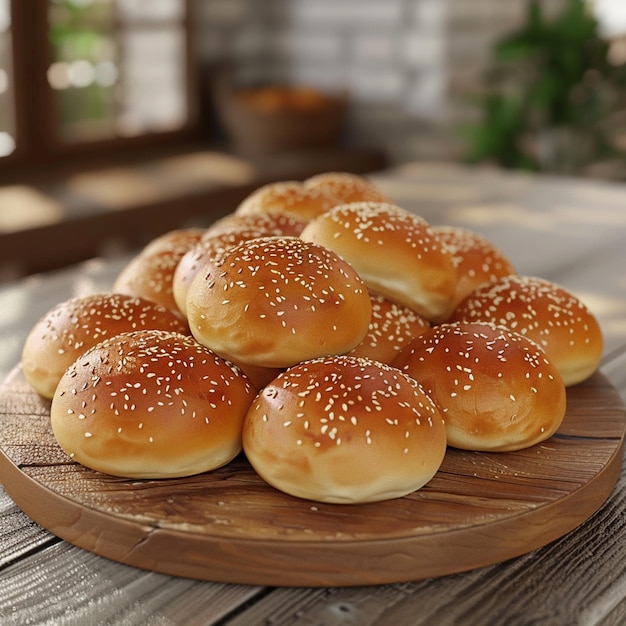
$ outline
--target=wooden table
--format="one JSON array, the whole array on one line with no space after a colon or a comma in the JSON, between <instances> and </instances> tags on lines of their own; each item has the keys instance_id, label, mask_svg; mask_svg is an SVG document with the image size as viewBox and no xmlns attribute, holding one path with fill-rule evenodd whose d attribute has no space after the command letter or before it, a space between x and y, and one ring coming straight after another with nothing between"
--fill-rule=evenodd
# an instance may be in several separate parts
<instances>
[{"instance_id":1,"label":"wooden table","mask_svg":"<svg viewBox=\"0 0 626 626\"><path fill-rule=\"evenodd\" d=\"M419 581L367 587L271 587L204 582L145 571L110 561L58 539L27 517L4 492L0 490L0 624L152 624L219 625L293 624L320 625L421 624L553 624L624 624L626 620L626 476L623 472L609 498L590 519L572 532L522 557L467 572ZM582 298L601 321L606 343L601 372L626 400L626 186L598 182L540 177L450 165L410 163L372 177L400 206L413 210L435 224L458 224L486 235L506 252L521 274L536 275L558 282ZM36 276L0 289L0 379L16 366L25 336L38 317L66 297L107 289L126 259L104 262L96 259L66 271Z\"/></svg>"}]
</instances>

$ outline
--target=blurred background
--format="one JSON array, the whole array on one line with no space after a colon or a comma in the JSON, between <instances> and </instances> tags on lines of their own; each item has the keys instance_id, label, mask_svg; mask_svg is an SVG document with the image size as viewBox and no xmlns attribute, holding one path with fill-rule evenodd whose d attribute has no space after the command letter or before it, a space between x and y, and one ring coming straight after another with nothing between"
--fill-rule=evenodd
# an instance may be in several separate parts
<instances>
[{"instance_id":1,"label":"blurred background","mask_svg":"<svg viewBox=\"0 0 626 626\"><path fill-rule=\"evenodd\" d=\"M365 172L408 161L452 161L619 181L626 180L626 1L615 0L215 0L0 0L0 238L0 280L54 267L121 244L114 231L135 232L134 246L160 231L196 219L210 208L213 217L231 208L243 194L265 181L300 177L332 169ZM51 244L72 239L72 251ZM131 212L140 206L153 212Z\"/></svg>"}]
</instances>

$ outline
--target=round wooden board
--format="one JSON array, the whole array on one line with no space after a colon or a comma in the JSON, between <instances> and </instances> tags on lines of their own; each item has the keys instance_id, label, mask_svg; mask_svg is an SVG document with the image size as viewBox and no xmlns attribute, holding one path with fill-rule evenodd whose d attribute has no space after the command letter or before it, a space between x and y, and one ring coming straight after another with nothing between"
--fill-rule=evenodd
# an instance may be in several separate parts
<instances>
[{"instance_id":1,"label":"round wooden board","mask_svg":"<svg viewBox=\"0 0 626 626\"><path fill-rule=\"evenodd\" d=\"M475 453L449 449L441 469L426 487L401 499L366 505L329 505L300 500L277 491L264 483L241 456L221 470L189 478L161 480L127 480L103 475L73 463L57 446L49 425L49 404L32 391L17 367L0 388L0 479L9 495L31 518L64 540L105 557L148 570L211 581L280 586L336 586L381 584L414 580L454 573L498 562L529 552L571 531L591 516L610 494L621 471L626 418L620 395L600 373L568 391L568 413L558 433L545 443L514 453Z\"/></svg>"}]
</instances>

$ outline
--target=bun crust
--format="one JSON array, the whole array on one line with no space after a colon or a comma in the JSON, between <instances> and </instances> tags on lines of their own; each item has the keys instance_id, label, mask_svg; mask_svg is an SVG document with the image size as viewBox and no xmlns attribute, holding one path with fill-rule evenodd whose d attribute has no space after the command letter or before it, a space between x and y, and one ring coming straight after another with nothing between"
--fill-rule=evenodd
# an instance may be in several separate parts
<instances>
[{"instance_id":1,"label":"bun crust","mask_svg":"<svg viewBox=\"0 0 626 626\"><path fill-rule=\"evenodd\" d=\"M280 375L260 392L247 413L243 431L244 452L257 473L274 487L291 495L310 500L345 504L377 501L404 496L422 487L435 475L443 460L446 448L445 426L437 408L416 382L398 370L374 361L346 356L336 356L298 364Z\"/></svg>"},{"instance_id":2,"label":"bun crust","mask_svg":"<svg viewBox=\"0 0 626 626\"><path fill-rule=\"evenodd\" d=\"M356 174L344 172L326 172L310 177L304 181L304 187L308 189L315 189L322 190L331 194L337 199L337 203L368 202L382 202L389 203L392 201L371 182L362 176Z\"/></svg>"},{"instance_id":3,"label":"bun crust","mask_svg":"<svg viewBox=\"0 0 626 626\"><path fill-rule=\"evenodd\" d=\"M390 364L400 351L415 337L431 327L430 322L408 307L394 302L379 294L369 294L372 306L372 313L368 331L366 337L348 354L352 356L369 358L384 363Z\"/></svg>"},{"instance_id":4,"label":"bun crust","mask_svg":"<svg viewBox=\"0 0 626 626\"><path fill-rule=\"evenodd\" d=\"M177 231L172 231L156 239L130 260L115 279L112 290L118 293L143 297L178 311L173 292L173 279L176 268L181 259L202 237L203 229L182 229Z\"/></svg>"},{"instance_id":5,"label":"bun crust","mask_svg":"<svg viewBox=\"0 0 626 626\"><path fill-rule=\"evenodd\" d=\"M244 374L187 336L159 331L140 331L119 335L93 347L74 363L62 377L52 401L51 410L52 429L59 444L74 460L96 471L131 478L163 478L187 476L211 470L230 462L241 451L241 427L254 393Z\"/></svg>"},{"instance_id":6,"label":"bun crust","mask_svg":"<svg viewBox=\"0 0 626 626\"><path fill-rule=\"evenodd\" d=\"M451 254L447 252L427 222L420 217L391 204L362 202L339 205L310 222L301 233L301 238L329 248L353 265L369 289L411 308L430 321L435 322L445 319L451 312L456 283L456 271Z\"/></svg>"},{"instance_id":7,"label":"bun crust","mask_svg":"<svg viewBox=\"0 0 626 626\"><path fill-rule=\"evenodd\" d=\"M353 268L331 251L320 246L291 237L270 237L243 241L209 262L192 282L188 291L186 307L191 331L198 341L234 362L273 368L283 368L311 358L348 352L360 342L367 332L371 315L371 306L368 292L359 276Z\"/></svg>"},{"instance_id":8,"label":"bun crust","mask_svg":"<svg viewBox=\"0 0 626 626\"><path fill-rule=\"evenodd\" d=\"M142 249L140 253L145 255L157 253L164 250L171 251L178 251L187 249L202 238L206 229L202 228L182 228L169 231L153 239Z\"/></svg>"},{"instance_id":9,"label":"bun crust","mask_svg":"<svg viewBox=\"0 0 626 626\"><path fill-rule=\"evenodd\" d=\"M210 225L205 232L203 238L209 238L222 233L254 230L265 236L298 236L308 221L297 216L280 213L231 213Z\"/></svg>"},{"instance_id":10,"label":"bun crust","mask_svg":"<svg viewBox=\"0 0 626 626\"><path fill-rule=\"evenodd\" d=\"M182 256L174 271L172 282L172 288L174 299L178 308L187 317L187 306L186 301L189 288L196 276L208 262L239 243L263 236L263 233L253 229L228 231L215 234L210 237L205 237Z\"/></svg>"},{"instance_id":11,"label":"bun crust","mask_svg":"<svg viewBox=\"0 0 626 626\"><path fill-rule=\"evenodd\" d=\"M461 302L449 321L488 322L504 326L527 337L538 344L558 369L566 385L570 386L585 380L598 369L603 350L603 336L598 321L590 310L574 294L550 281L538 277L511 275L476 289Z\"/></svg>"},{"instance_id":12,"label":"bun crust","mask_svg":"<svg viewBox=\"0 0 626 626\"><path fill-rule=\"evenodd\" d=\"M190 334L187 324L170 309L147 299L122 294L105 293L73 298L58 304L45 314L32 328L23 347L21 359L22 370L28 382L43 397L52 398L58 383L66 369L89 348L107 338L126 332L147 329L155 329Z\"/></svg>"},{"instance_id":13,"label":"bun crust","mask_svg":"<svg viewBox=\"0 0 626 626\"><path fill-rule=\"evenodd\" d=\"M512 263L501 250L488 240L477 233L464 228L448 226L432 226L433 230L447 247L451 251L457 272L457 280L455 293L452 306L456 307L471 292L485 284L493 282L500 278L517 273Z\"/></svg>"},{"instance_id":14,"label":"bun crust","mask_svg":"<svg viewBox=\"0 0 626 626\"><path fill-rule=\"evenodd\" d=\"M270 236L297 236L306 225L304 221L290 216L273 214L260 214L232 215L228 218L224 218L205 231L200 241L185 253L180 260L174 272L172 284L173 296L178 309L186 316L186 300L189 287L196 275L209 260L240 242L256 238Z\"/></svg>"},{"instance_id":15,"label":"bun crust","mask_svg":"<svg viewBox=\"0 0 626 626\"><path fill-rule=\"evenodd\" d=\"M509 451L525 448L550 438L559 427L565 414L566 404L566 389L558 370L546 357L543 351L531 340L501 327L476 323L445 323L433 328L414 339L392 363L419 382L442 412L446 425L448 445L458 448L482 451Z\"/></svg>"},{"instance_id":16,"label":"bun crust","mask_svg":"<svg viewBox=\"0 0 626 626\"><path fill-rule=\"evenodd\" d=\"M321 189L308 189L299 181L282 181L274 183L270 183L259 188L242 201L235 211L238 215L254 213L281 213L308 221L314 217L323 213L340 202L333 195Z\"/></svg>"}]
</instances>

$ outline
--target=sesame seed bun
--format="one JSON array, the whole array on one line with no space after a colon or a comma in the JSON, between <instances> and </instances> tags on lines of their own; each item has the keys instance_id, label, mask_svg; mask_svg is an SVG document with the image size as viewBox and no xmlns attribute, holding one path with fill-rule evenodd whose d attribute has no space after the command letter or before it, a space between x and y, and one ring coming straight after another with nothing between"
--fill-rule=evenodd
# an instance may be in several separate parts
<instances>
[{"instance_id":1,"label":"sesame seed bun","mask_svg":"<svg viewBox=\"0 0 626 626\"><path fill-rule=\"evenodd\" d=\"M338 203L347 203L364 201L367 202L385 202L390 204L391 200L371 182L362 176L356 174L344 172L326 172L310 177L304 181L304 187L308 189L316 189L325 191L333 195L338 201Z\"/></svg>"},{"instance_id":2,"label":"sesame seed bun","mask_svg":"<svg viewBox=\"0 0 626 626\"><path fill-rule=\"evenodd\" d=\"M319 189L308 189L299 181L280 181L262 186L253 192L241 202L235 210L235 214L266 213L281 213L301 219L308 220L328 210L340 202L329 192Z\"/></svg>"},{"instance_id":3,"label":"sesame seed bun","mask_svg":"<svg viewBox=\"0 0 626 626\"><path fill-rule=\"evenodd\" d=\"M151 240L141 251L144 254L152 254L162 250L182 250L187 249L196 242L200 240L206 231L204 228L182 228L169 231Z\"/></svg>"},{"instance_id":4,"label":"sesame seed bun","mask_svg":"<svg viewBox=\"0 0 626 626\"><path fill-rule=\"evenodd\" d=\"M301 239L328 247L354 266L369 289L411 308L430 321L435 322L445 319L451 311L456 284L456 271L451 254L444 249L442 244L424 219L395 205L382 203L358 202L338 206L311 221L301 233Z\"/></svg>"},{"instance_id":5,"label":"sesame seed bun","mask_svg":"<svg viewBox=\"0 0 626 626\"><path fill-rule=\"evenodd\" d=\"M372 306L372 314L367 335L348 355L368 358L389 364L395 358L402 348L406 345L415 337L431 327L430 322L410 308L394 302L379 294L369 293Z\"/></svg>"},{"instance_id":6,"label":"sesame seed bun","mask_svg":"<svg viewBox=\"0 0 626 626\"><path fill-rule=\"evenodd\" d=\"M511 275L477 289L461 301L449 321L488 322L504 326L529 338L537 343L559 370L566 385L570 386L585 380L595 372L599 365L603 350L603 335L597 319L581 300L562 286L538 277Z\"/></svg>"},{"instance_id":7,"label":"sesame seed bun","mask_svg":"<svg viewBox=\"0 0 626 626\"><path fill-rule=\"evenodd\" d=\"M367 332L371 315L371 306L368 292L358 274L350 265L326 248L291 237L269 237L243 241L207 263L189 286L186 305L190 329L197 340L233 362L270 367L284 368L306 359L348 352L360 342Z\"/></svg>"},{"instance_id":8,"label":"sesame seed bun","mask_svg":"<svg viewBox=\"0 0 626 626\"><path fill-rule=\"evenodd\" d=\"M255 395L243 372L187 336L159 331L139 331L119 335L91 348L68 369L59 383L51 404L51 421L53 432L60 446L77 462L96 471L131 478L163 478L187 476L211 470L227 464L241 451L241 430L245 414Z\"/></svg>"},{"instance_id":9,"label":"sesame seed bun","mask_svg":"<svg viewBox=\"0 0 626 626\"><path fill-rule=\"evenodd\" d=\"M248 459L259 475L272 486L288 494L310 500L344 504L379 501L403 496L422 487L435 475L443 460L446 448L445 427L438 409L415 381L398 370L372 360L346 356L336 356L300 363L281 374L258 394L246 415L243 431L243 448Z\"/></svg>"},{"instance_id":10,"label":"sesame seed bun","mask_svg":"<svg viewBox=\"0 0 626 626\"><path fill-rule=\"evenodd\" d=\"M291 236L298 236L308 221L297 216L280 213L231 213L210 225L204 233L204 237L212 237L217 234L225 232L234 232L253 229L258 231L265 236L276 236L280 235Z\"/></svg>"},{"instance_id":11,"label":"sesame seed bun","mask_svg":"<svg viewBox=\"0 0 626 626\"><path fill-rule=\"evenodd\" d=\"M431 329L415 338L391 363L419 382L441 411L445 421L449 445L458 448L482 451L508 451L526 448L549 438L559 427L565 414L566 404L565 386L557 368L547 358L544 352L530 339L501 327L477 323L445 323Z\"/></svg>"},{"instance_id":12,"label":"sesame seed bun","mask_svg":"<svg viewBox=\"0 0 626 626\"><path fill-rule=\"evenodd\" d=\"M178 309L186 316L186 300L189 286L197 274L208 260L227 249L242 241L265 236L297 236L307 223L302 220L281 214L262 214L236 215L232 214L229 219L223 218L220 222L207 229L200 240L182 256L174 272L172 283L173 296Z\"/></svg>"},{"instance_id":13,"label":"sesame seed bun","mask_svg":"<svg viewBox=\"0 0 626 626\"><path fill-rule=\"evenodd\" d=\"M145 329L157 329L189 334L188 324L170 309L144 298L120 294L101 293L71 299L61 302L50 310L34 325L26 339L22 350L21 363L24 376L37 393L47 398L52 398L57 385L66 369L87 349L107 338L126 332Z\"/></svg>"},{"instance_id":14,"label":"sesame seed bun","mask_svg":"<svg viewBox=\"0 0 626 626\"><path fill-rule=\"evenodd\" d=\"M476 288L506 276L516 273L515 267L502 251L491 242L477 233L464 228L440 225L431 227L452 254L457 273L457 278L455 294L453 298L453 306L455 307Z\"/></svg>"},{"instance_id":15,"label":"sesame seed bun","mask_svg":"<svg viewBox=\"0 0 626 626\"><path fill-rule=\"evenodd\" d=\"M174 310L179 311L173 293L173 279L176 268L181 259L202 237L204 229L182 229L176 231L172 231L154 240L135 256L129 262L121 271L116 278L112 288L113 292L143 297L161 304Z\"/></svg>"}]
</instances>

